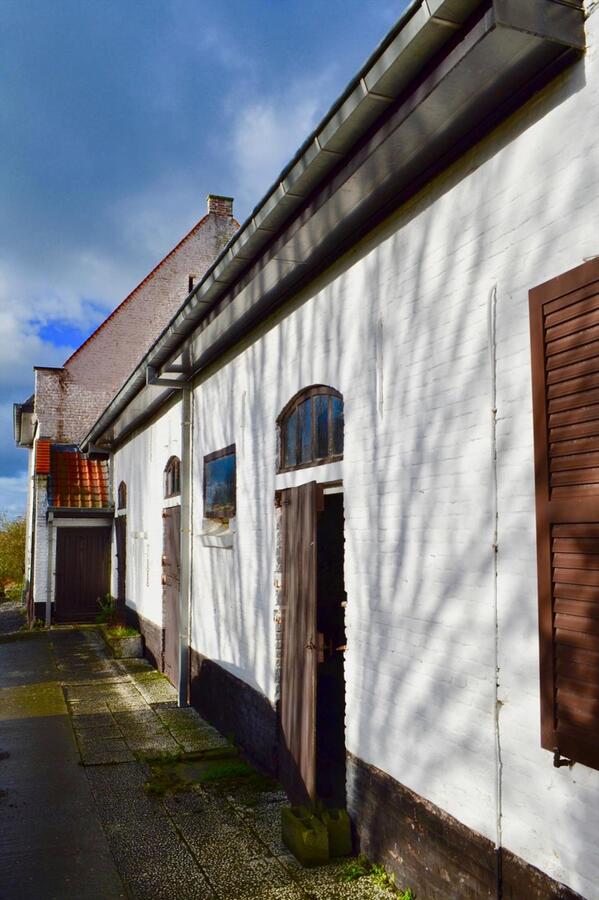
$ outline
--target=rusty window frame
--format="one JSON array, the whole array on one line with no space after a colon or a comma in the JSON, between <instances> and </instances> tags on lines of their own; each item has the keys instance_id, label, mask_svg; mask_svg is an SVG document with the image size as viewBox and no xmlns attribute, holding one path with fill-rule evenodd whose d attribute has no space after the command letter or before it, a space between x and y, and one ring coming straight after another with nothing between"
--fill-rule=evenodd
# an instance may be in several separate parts
<instances>
[{"instance_id":1,"label":"rusty window frame","mask_svg":"<svg viewBox=\"0 0 599 900\"><path fill-rule=\"evenodd\" d=\"M117 493L117 506L118 510L127 509L127 486L125 482L121 481L118 486Z\"/></svg>"},{"instance_id":2,"label":"rusty window frame","mask_svg":"<svg viewBox=\"0 0 599 900\"><path fill-rule=\"evenodd\" d=\"M343 459L344 429L344 404L342 394L334 388L325 385L313 385L298 392L283 409L277 420L279 436L279 473L317 466ZM310 437L311 453L309 459L290 465L285 464L287 453L287 425L292 415L297 412L300 406L307 401L310 401ZM317 419L315 413L315 397L324 396L328 397L327 440L327 455L319 455L317 451ZM341 451L335 452L333 445L334 432L333 407L333 398L341 401L341 421L342 425L341 442ZM301 429L296 427L295 446L296 459L301 458Z\"/></svg>"},{"instance_id":3,"label":"rusty window frame","mask_svg":"<svg viewBox=\"0 0 599 900\"><path fill-rule=\"evenodd\" d=\"M234 518L236 514L236 489L237 485L236 474L236 444L234 443L222 449L211 453L204 456L203 463L203 499L204 517L208 518L227 519ZM233 456L233 480L232 489L233 499L231 504L225 508L225 513L218 513L208 509L207 502L207 486L208 482L207 467L210 463L228 456Z\"/></svg>"},{"instance_id":4,"label":"rusty window frame","mask_svg":"<svg viewBox=\"0 0 599 900\"><path fill-rule=\"evenodd\" d=\"M181 491L180 484L180 459L176 456L171 456L167 462L164 471L164 499L168 499L180 495Z\"/></svg>"}]
</instances>

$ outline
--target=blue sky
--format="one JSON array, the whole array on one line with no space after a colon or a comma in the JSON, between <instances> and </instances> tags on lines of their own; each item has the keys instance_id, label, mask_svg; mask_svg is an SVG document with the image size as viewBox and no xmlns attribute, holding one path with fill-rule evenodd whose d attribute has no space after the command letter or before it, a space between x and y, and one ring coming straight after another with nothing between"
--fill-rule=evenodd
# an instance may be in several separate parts
<instances>
[{"instance_id":1,"label":"blue sky","mask_svg":"<svg viewBox=\"0 0 599 900\"><path fill-rule=\"evenodd\" d=\"M65 0L0 0L0 381L0 511L18 512L24 505L26 451L15 449L12 438L12 402L25 400L33 388L32 365L61 365L74 349L204 213L207 192L234 195L236 216L242 221L296 149L407 6L406 0L379 3L372 0L229 0L225 3L214 0Z\"/></svg>"}]
</instances>

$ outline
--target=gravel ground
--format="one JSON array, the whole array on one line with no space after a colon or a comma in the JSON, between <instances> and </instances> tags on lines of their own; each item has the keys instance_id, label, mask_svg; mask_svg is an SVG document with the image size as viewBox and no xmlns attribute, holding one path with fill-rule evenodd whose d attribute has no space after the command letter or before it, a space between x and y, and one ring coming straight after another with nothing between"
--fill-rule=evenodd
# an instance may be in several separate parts
<instances>
[{"instance_id":1,"label":"gravel ground","mask_svg":"<svg viewBox=\"0 0 599 900\"><path fill-rule=\"evenodd\" d=\"M25 621L25 609L20 601L8 600L0 600L0 634L7 634L19 630L21 626Z\"/></svg>"}]
</instances>

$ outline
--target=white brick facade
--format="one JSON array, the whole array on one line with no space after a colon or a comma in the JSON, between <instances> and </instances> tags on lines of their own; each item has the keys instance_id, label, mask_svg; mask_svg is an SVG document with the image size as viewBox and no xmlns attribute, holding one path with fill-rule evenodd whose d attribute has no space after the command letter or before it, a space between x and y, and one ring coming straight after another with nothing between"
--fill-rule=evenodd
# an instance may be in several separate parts
<instances>
[{"instance_id":1,"label":"white brick facade","mask_svg":"<svg viewBox=\"0 0 599 900\"><path fill-rule=\"evenodd\" d=\"M238 350L206 372L194 390L193 475L192 646L273 700L276 690L275 490L290 482L277 474L275 418L299 389L320 382L337 388L345 397L345 450L343 463L297 473L295 481L343 477L346 524L345 576L347 593L346 748L474 829L590 899L599 900L599 772L583 767L553 769L551 755L540 748L535 525L528 308L528 289L599 253L599 14L587 20L589 48L584 60L575 65L275 315ZM130 493L129 531L148 534L128 554L128 598L141 614L160 624L161 472L180 441L177 404L115 452L115 487L123 477ZM203 456L232 443L237 447L237 531L232 549L207 548L202 540ZM496 464L493 431L494 376L496 380ZM501 771L495 757L498 726ZM502 805L497 803L499 775Z\"/></svg>"}]
</instances>

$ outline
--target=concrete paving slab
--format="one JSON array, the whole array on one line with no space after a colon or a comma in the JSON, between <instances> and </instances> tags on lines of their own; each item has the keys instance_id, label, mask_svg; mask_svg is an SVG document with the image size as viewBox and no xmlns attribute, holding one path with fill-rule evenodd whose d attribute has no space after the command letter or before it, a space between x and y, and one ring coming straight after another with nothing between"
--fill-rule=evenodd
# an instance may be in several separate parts
<instances>
[{"instance_id":1,"label":"concrete paving slab","mask_svg":"<svg viewBox=\"0 0 599 900\"><path fill-rule=\"evenodd\" d=\"M81 738L78 739L79 750L83 764L87 766L96 765L121 763L135 760L135 756L126 743L121 737L117 738L107 738L96 736L87 739Z\"/></svg>"},{"instance_id":2,"label":"concrete paving slab","mask_svg":"<svg viewBox=\"0 0 599 900\"><path fill-rule=\"evenodd\" d=\"M46 639L19 642L21 684L0 689L0 747L9 755L0 762L0 788L5 791L0 812L2 819L2 840L0 844L0 899L5 900L45 900L75 896L88 900L124 898L126 894L97 815L83 768L79 766L76 746L59 682L39 681L52 673L52 661ZM15 681L12 656L4 644L0 646L0 685ZM12 693L12 700L6 706L7 691Z\"/></svg>"},{"instance_id":3,"label":"concrete paving slab","mask_svg":"<svg viewBox=\"0 0 599 900\"><path fill-rule=\"evenodd\" d=\"M176 694L174 688L166 678L158 672L152 672L133 675L136 687L147 704L160 704L166 701L172 703L176 702Z\"/></svg>"},{"instance_id":4,"label":"concrete paving slab","mask_svg":"<svg viewBox=\"0 0 599 900\"><path fill-rule=\"evenodd\" d=\"M254 900L254 898L271 898L275 893L302 897L302 889L292 881L289 876L275 859L264 857L241 860L241 864L225 859L216 859L206 863L205 868L209 878L214 882L221 897L239 900Z\"/></svg>"},{"instance_id":5,"label":"concrete paving slab","mask_svg":"<svg viewBox=\"0 0 599 900\"><path fill-rule=\"evenodd\" d=\"M204 872L195 862L188 848L169 820L164 820L157 829L154 821L143 820L134 822L109 823L105 826L107 835L114 857L131 896L140 900L174 900L179 897L194 900L217 900L218 896L211 886Z\"/></svg>"},{"instance_id":6,"label":"concrete paving slab","mask_svg":"<svg viewBox=\"0 0 599 900\"><path fill-rule=\"evenodd\" d=\"M144 785L148 777L147 767L136 762L117 765L96 766L86 768L86 775L91 787L100 819L104 823L122 823L129 820L135 824L138 820L165 819L168 814L160 799L146 794Z\"/></svg>"},{"instance_id":7,"label":"concrete paving slab","mask_svg":"<svg viewBox=\"0 0 599 900\"><path fill-rule=\"evenodd\" d=\"M7 839L0 842L0 900L45 900L49 898L163 900L353 900L391 900L391 892L375 887L367 877L350 884L343 880L344 863L306 871L290 855L280 840L280 813L286 797L276 785L230 757L234 748L193 710L177 708L175 689L144 661L109 661L104 643L93 630L62 629L26 642L0 643L0 816L8 822ZM139 754L166 754L170 759L157 765L142 761ZM156 794L144 790L149 780ZM198 754L188 759L186 749Z\"/></svg>"}]
</instances>

